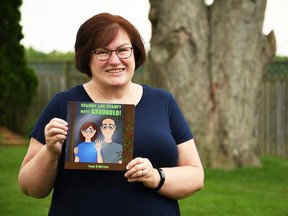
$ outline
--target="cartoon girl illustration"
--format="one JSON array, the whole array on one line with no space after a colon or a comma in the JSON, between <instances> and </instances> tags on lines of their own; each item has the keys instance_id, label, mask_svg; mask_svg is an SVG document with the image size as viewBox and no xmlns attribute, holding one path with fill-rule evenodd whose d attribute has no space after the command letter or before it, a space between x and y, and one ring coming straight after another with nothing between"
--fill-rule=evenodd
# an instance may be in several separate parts
<instances>
[{"instance_id":1,"label":"cartoon girl illustration","mask_svg":"<svg viewBox=\"0 0 288 216\"><path fill-rule=\"evenodd\" d=\"M83 142L77 145L78 146L74 148L74 153L75 157L74 162L84 162L101 163L103 162L100 150L101 148L101 141L97 140L96 140L98 132L96 124L93 122L85 122L81 127L79 131L79 136L80 138Z\"/></svg>"}]
</instances>

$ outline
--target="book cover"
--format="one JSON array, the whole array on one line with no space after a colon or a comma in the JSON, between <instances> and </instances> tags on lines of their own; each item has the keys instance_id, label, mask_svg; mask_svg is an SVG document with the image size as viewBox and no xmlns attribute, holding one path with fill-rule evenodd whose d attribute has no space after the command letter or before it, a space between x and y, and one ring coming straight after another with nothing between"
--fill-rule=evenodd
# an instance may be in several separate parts
<instances>
[{"instance_id":1,"label":"book cover","mask_svg":"<svg viewBox=\"0 0 288 216\"><path fill-rule=\"evenodd\" d=\"M66 141L65 154L65 169L76 169L99 170L125 170L126 165L132 160L133 156L134 123L135 106L128 104L112 104L104 103L82 102L69 101L67 105L67 120L69 128Z\"/></svg>"}]
</instances>

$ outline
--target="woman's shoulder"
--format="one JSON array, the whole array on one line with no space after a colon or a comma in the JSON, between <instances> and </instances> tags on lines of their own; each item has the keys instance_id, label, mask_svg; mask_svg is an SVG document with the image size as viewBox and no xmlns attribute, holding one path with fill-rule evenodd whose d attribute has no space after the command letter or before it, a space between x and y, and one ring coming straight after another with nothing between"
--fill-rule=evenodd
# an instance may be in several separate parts
<instances>
[{"instance_id":1,"label":"woman's shoulder","mask_svg":"<svg viewBox=\"0 0 288 216\"><path fill-rule=\"evenodd\" d=\"M55 99L66 101L73 100L78 100L84 96L85 96L85 91L83 87L83 85L77 85L67 90L56 93L54 97L55 97Z\"/></svg>"},{"instance_id":2,"label":"woman's shoulder","mask_svg":"<svg viewBox=\"0 0 288 216\"><path fill-rule=\"evenodd\" d=\"M177 102L173 94L167 90L162 88L151 87L151 86L144 84L143 87L143 94L142 101L149 103L154 103L171 106L178 106L177 103Z\"/></svg>"},{"instance_id":3,"label":"woman's shoulder","mask_svg":"<svg viewBox=\"0 0 288 216\"><path fill-rule=\"evenodd\" d=\"M163 97L170 98L172 95L169 91L161 88L152 87L146 84L142 84L143 88L144 95L145 94L150 96Z\"/></svg>"}]
</instances>

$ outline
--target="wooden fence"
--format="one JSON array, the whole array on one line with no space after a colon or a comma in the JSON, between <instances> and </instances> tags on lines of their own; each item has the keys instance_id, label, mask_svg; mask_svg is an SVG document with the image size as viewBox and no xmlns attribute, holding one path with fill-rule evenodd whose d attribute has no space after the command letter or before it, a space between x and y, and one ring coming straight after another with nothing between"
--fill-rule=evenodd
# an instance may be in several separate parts
<instances>
[{"instance_id":1,"label":"wooden fence","mask_svg":"<svg viewBox=\"0 0 288 216\"><path fill-rule=\"evenodd\" d=\"M32 126L46 105L49 100L53 97L55 93L66 90L78 84L86 82L89 78L84 74L78 72L74 66L73 62L30 62L29 65L32 69L33 68L38 78L38 86L36 95L33 100L31 107L26 120L28 125Z\"/></svg>"},{"instance_id":2,"label":"wooden fence","mask_svg":"<svg viewBox=\"0 0 288 216\"><path fill-rule=\"evenodd\" d=\"M267 74L264 78L262 84L262 90L260 107L259 130L259 143L260 155L265 156L271 156L284 157L288 158L288 62L276 62L271 64L268 70Z\"/></svg>"},{"instance_id":3,"label":"wooden fence","mask_svg":"<svg viewBox=\"0 0 288 216\"><path fill-rule=\"evenodd\" d=\"M288 158L288 79L288 62L280 64L273 64L268 71L268 75L263 79L262 86L262 90L260 106L259 125L258 131L259 135L259 150L261 156L271 156L284 157ZM38 77L39 83L36 97L35 97L29 113L26 120L32 125L40 114L43 108L55 93L61 91L68 89L75 85L83 83L88 80L87 76L76 71L73 62L34 63L29 64L35 71Z\"/></svg>"}]
</instances>

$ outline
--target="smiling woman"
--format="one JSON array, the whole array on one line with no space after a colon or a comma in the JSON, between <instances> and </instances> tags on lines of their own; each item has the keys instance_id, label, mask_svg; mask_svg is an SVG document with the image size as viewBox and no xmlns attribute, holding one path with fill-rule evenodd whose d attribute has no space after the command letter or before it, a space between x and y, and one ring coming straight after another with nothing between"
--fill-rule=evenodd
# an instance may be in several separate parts
<instances>
[{"instance_id":1,"label":"smiling woman","mask_svg":"<svg viewBox=\"0 0 288 216\"><path fill-rule=\"evenodd\" d=\"M79 71L91 78L88 82L56 94L47 105L36 123L32 132L28 151L23 161L19 174L19 184L24 194L38 198L46 197L53 190L53 198L48 216L61 215L90 215L96 212L100 215L113 216L117 214L128 216L180 216L178 200L187 197L203 188L204 172L190 128L172 94L164 90L132 82L134 71L146 61L146 54L141 36L136 28L127 20L120 16L107 13L100 13L90 18L81 25L76 35L75 50L75 64ZM133 111L124 114L136 116L131 126L133 130L133 157L128 159L120 172L111 170L69 170L65 169L63 157L67 150L66 145L69 145L69 140L66 141L67 132L73 131L73 125L66 123L68 101L77 101L83 103L111 104L116 107L127 104L133 107ZM99 125L92 122L84 123L79 133L84 141L70 151L74 154L74 163L85 163L93 161L93 165L105 168L105 163L115 163L122 164L122 144L115 141L114 136L119 124L108 115L101 121L100 131ZM111 193L113 197L113 208L111 208ZM101 133L98 138L97 132Z\"/></svg>"}]
</instances>

